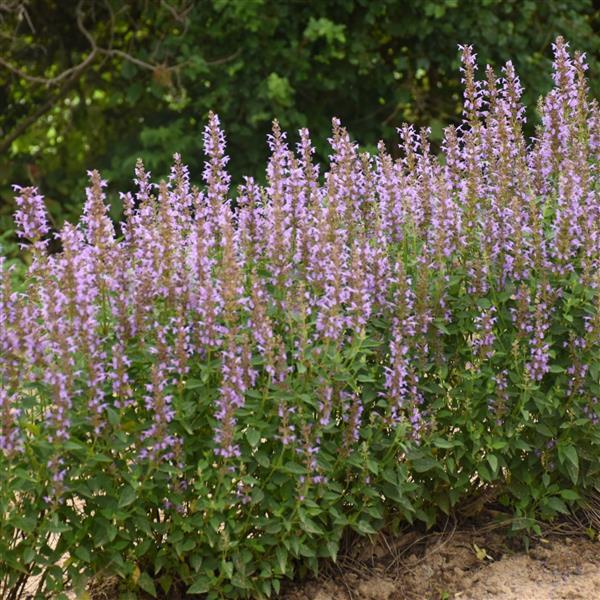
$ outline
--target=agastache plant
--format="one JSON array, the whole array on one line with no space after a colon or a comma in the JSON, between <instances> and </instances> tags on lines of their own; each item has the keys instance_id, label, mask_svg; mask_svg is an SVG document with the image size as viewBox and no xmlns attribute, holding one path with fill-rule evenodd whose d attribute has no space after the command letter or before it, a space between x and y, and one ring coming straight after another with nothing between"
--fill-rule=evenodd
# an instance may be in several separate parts
<instances>
[{"instance_id":1,"label":"agastache plant","mask_svg":"<svg viewBox=\"0 0 600 600\"><path fill-rule=\"evenodd\" d=\"M265 148L270 153L265 171L231 186L225 135L217 115L211 112L202 138L206 164L196 183L179 153L164 181L155 181L140 159L135 166L133 191L122 193L122 221L117 225L110 218L107 194L113 193L98 171L90 171L82 218L51 233L49 216L38 188L16 186L15 230L27 259L19 269L0 258L0 597L17 600L29 576L38 576L41 593L60 591L68 578L110 567L126 585L155 596L158 584L168 597L176 586L213 597L269 597L302 561L315 570L318 558L334 557L348 527L367 535L395 520L422 520L428 527L465 497L488 494L519 516L520 527L535 527L537 516L551 517L598 484L600 398L600 196L599 192L600 114L597 101L589 98L584 54L572 54L560 37L554 44L553 88L541 101L535 139L526 139L523 88L513 63L478 70L474 48L461 46L464 108L459 123L444 130L438 155L427 128L401 125L396 149L379 143L375 154L364 153L337 117L332 120L329 163L320 165L307 128L290 137L275 120Z\"/></svg>"}]
</instances>

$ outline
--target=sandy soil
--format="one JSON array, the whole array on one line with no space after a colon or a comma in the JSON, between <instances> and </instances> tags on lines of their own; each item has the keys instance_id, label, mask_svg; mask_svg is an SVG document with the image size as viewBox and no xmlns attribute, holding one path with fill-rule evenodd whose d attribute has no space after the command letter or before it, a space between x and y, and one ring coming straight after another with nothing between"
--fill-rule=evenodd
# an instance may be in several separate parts
<instances>
[{"instance_id":1,"label":"sandy soil","mask_svg":"<svg viewBox=\"0 0 600 600\"><path fill-rule=\"evenodd\" d=\"M310 582L283 595L290 600L570 600L600 600L600 544L585 537L570 537L558 536L540 540L527 552L508 546L505 535L457 532L452 535L432 538L421 551L396 552L392 540L380 541L369 549L363 547L361 559L341 565L337 573L333 569L321 582Z\"/></svg>"},{"instance_id":2,"label":"sandy soil","mask_svg":"<svg viewBox=\"0 0 600 600\"><path fill-rule=\"evenodd\" d=\"M512 600L525 599L573 599L591 600L600 598L600 562L599 545L583 540L573 540L565 543L556 542L536 547L529 555L512 556L489 565L467 577L462 584L462 591L454 595L455 598L479 600L496 599Z\"/></svg>"}]
</instances>

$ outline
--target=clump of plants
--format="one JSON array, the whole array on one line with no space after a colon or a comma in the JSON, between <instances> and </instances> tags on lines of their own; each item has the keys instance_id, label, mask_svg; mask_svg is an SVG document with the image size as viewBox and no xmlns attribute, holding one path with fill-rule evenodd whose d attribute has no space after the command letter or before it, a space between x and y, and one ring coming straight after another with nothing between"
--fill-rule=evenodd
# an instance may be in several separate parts
<instances>
[{"instance_id":1,"label":"clump of plants","mask_svg":"<svg viewBox=\"0 0 600 600\"><path fill-rule=\"evenodd\" d=\"M0 596L19 599L27 581L35 577L36 598L84 586L92 574L118 575L124 591L167 597L177 589L214 598L267 597L277 593L283 579L318 569L320 558L334 559L347 528L368 536L383 527L418 521L430 526L467 498L486 495L514 515L514 530L536 531L536 520L562 514L600 482L600 297L600 198L598 193L599 107L588 97L583 54L571 55L560 37L554 47L554 88L540 103L541 120L535 141L523 139L522 87L511 63L478 79L473 48L463 46L464 116L461 127L447 127L440 156L431 154L427 133L405 125L399 133L402 158L394 159L381 144L376 155L361 153L339 121L334 118L328 170L314 163L310 134L303 129L294 148L275 122L264 186L247 176L232 202L224 139L217 116L211 113L204 135L205 165L202 190L191 185L187 168L177 154L168 180L155 184L140 160L135 171L136 192L121 194L125 214L117 236L105 203L105 181L92 170L82 218L56 233L62 250L48 253L49 227L43 200L36 188L17 188L16 226L31 262L24 278L2 265L0 286Z\"/></svg>"}]
</instances>

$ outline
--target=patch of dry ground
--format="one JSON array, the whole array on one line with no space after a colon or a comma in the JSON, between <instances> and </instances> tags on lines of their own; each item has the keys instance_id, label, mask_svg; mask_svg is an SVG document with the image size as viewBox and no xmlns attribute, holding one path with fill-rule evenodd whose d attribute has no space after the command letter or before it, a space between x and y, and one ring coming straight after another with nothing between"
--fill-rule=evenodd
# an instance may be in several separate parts
<instances>
[{"instance_id":1,"label":"patch of dry ground","mask_svg":"<svg viewBox=\"0 0 600 600\"><path fill-rule=\"evenodd\" d=\"M600 544L584 536L570 537L554 535L537 541L528 553L508 543L505 535L494 531L485 533L475 530L435 534L419 542L411 532L408 540L379 538L371 547L363 547L354 559L346 559L337 569L331 568L321 581L313 581L285 593L284 598L294 600L600 600Z\"/></svg>"},{"instance_id":2,"label":"patch of dry ground","mask_svg":"<svg viewBox=\"0 0 600 600\"><path fill-rule=\"evenodd\" d=\"M583 539L556 541L538 545L527 555L511 556L486 566L465 579L461 586L463 590L453 596L462 600L486 600L490 599L519 600L529 599L536 600L556 599L573 600L592 600L600 598L600 565L599 544Z\"/></svg>"}]
</instances>

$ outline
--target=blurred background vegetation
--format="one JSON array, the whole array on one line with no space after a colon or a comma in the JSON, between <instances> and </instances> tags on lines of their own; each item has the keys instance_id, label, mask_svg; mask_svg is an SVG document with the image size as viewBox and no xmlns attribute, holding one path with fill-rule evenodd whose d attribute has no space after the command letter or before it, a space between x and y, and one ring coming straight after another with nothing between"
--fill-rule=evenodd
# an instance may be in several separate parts
<instances>
[{"instance_id":1,"label":"blurred background vegetation","mask_svg":"<svg viewBox=\"0 0 600 600\"><path fill-rule=\"evenodd\" d=\"M245 173L261 176L267 154L265 137L275 116L295 141L298 127L309 126L321 158L326 157L331 116L339 116L363 147L372 149L380 138L394 145L397 127L404 121L431 126L434 140L439 140L443 125L458 119L461 103L457 43L474 43L480 62L499 68L508 57L514 60L524 85L531 119L537 98L550 87L551 43L557 34L565 35L572 47L586 51L591 66L593 94L598 95L599 15L592 0L80 0L0 0L0 234L11 226L13 203L12 183L38 185L47 198L56 225L78 213L83 200L87 169L98 168L108 180L114 218L120 217L116 190L130 189L135 159L140 156L157 177L167 175L172 153L178 151L191 168L193 181L199 182L202 161L201 132L209 109L218 112L226 129L234 183Z\"/></svg>"}]
</instances>

